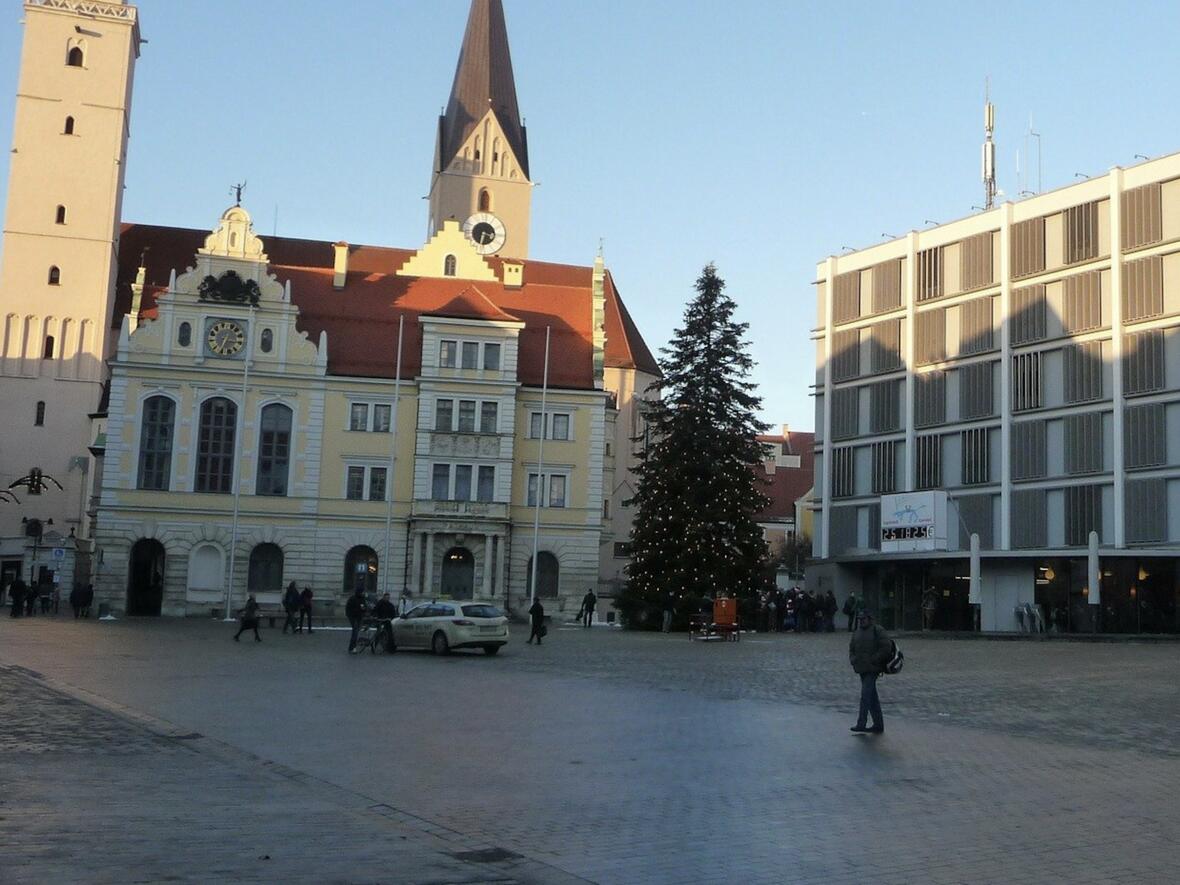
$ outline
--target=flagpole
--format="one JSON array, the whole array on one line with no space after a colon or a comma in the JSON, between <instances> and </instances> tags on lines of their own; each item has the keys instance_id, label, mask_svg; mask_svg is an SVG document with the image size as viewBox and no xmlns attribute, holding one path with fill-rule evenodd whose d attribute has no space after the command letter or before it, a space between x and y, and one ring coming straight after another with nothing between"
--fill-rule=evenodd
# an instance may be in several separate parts
<instances>
[{"instance_id":1,"label":"flagpole","mask_svg":"<svg viewBox=\"0 0 1180 885\"><path fill-rule=\"evenodd\" d=\"M541 430L537 464L537 475L536 502L534 520L532 564L530 578L530 591L531 603L536 603L536 594L537 574L539 570L537 560L538 552L539 524L542 498L545 491L543 468L543 460L544 444L547 428L547 392L551 327L547 325L543 377L541 416Z\"/></svg>"},{"instance_id":2,"label":"flagpole","mask_svg":"<svg viewBox=\"0 0 1180 885\"><path fill-rule=\"evenodd\" d=\"M234 497L230 552L229 572L226 588L225 611L224 621L234 621L231 612L232 587L234 575L240 506L241 444L245 431L247 415L247 402L250 364L253 348L253 337L255 332L254 319L254 305L250 306L247 340L243 374L241 405L241 433L235 432L233 469Z\"/></svg>"},{"instance_id":3,"label":"flagpole","mask_svg":"<svg viewBox=\"0 0 1180 885\"><path fill-rule=\"evenodd\" d=\"M398 409L400 398L401 368L404 325L404 314L399 317L398 341L395 374L395 394L391 417L391 447L387 486L388 501L386 522L385 547L386 564L382 571L382 592L387 593L392 560L392 522L394 502L396 457L397 453Z\"/></svg>"}]
</instances>

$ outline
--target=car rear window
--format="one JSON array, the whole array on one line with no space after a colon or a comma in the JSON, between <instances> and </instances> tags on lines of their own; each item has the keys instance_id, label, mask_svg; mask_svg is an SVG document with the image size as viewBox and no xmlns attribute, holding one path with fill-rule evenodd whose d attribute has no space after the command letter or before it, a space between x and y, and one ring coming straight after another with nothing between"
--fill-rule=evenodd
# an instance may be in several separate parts
<instances>
[{"instance_id":1,"label":"car rear window","mask_svg":"<svg viewBox=\"0 0 1180 885\"><path fill-rule=\"evenodd\" d=\"M483 604L475 604L473 605L463 605L462 610L464 615L469 617L484 618L495 618L502 617L502 612L494 606Z\"/></svg>"}]
</instances>

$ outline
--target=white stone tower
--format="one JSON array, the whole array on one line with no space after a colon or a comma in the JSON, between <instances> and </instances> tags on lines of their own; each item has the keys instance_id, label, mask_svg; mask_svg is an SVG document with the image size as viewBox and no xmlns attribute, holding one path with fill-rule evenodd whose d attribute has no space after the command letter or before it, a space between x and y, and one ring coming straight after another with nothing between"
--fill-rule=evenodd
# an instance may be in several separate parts
<instances>
[{"instance_id":1,"label":"white stone tower","mask_svg":"<svg viewBox=\"0 0 1180 885\"><path fill-rule=\"evenodd\" d=\"M111 325L133 75L140 44L136 7L113 0L25 0L24 33L0 267L0 455L0 488L37 467L61 481L64 491L52 487L39 496L18 488L21 504L0 504L0 554L11 558L22 538L22 519L54 520L53 533L86 537L88 497L95 467L90 448L100 427L96 426L112 339Z\"/></svg>"}]
</instances>

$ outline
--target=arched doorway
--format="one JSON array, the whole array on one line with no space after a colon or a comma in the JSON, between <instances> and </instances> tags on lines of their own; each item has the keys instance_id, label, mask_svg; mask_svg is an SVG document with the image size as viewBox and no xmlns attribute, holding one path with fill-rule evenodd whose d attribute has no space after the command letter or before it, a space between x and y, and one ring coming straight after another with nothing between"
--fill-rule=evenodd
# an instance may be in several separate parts
<instances>
[{"instance_id":1,"label":"arched doorway","mask_svg":"<svg viewBox=\"0 0 1180 885\"><path fill-rule=\"evenodd\" d=\"M343 591L345 595L352 595L359 586L367 594L375 594L377 587L377 580L379 563L375 551L368 547L362 545L351 548L346 556L343 585Z\"/></svg>"},{"instance_id":2,"label":"arched doorway","mask_svg":"<svg viewBox=\"0 0 1180 885\"><path fill-rule=\"evenodd\" d=\"M248 593L279 593L282 589L284 557L281 548L272 543L257 544L252 550L249 558L248 581Z\"/></svg>"},{"instance_id":3,"label":"arched doorway","mask_svg":"<svg viewBox=\"0 0 1180 885\"><path fill-rule=\"evenodd\" d=\"M537 576L536 595L543 598L557 598L559 587L559 566L557 558L550 552L543 551L538 553L539 568ZM532 596L532 561L530 557L526 575L526 595Z\"/></svg>"},{"instance_id":4,"label":"arched doorway","mask_svg":"<svg viewBox=\"0 0 1180 885\"><path fill-rule=\"evenodd\" d=\"M447 551L443 559L441 581L441 595L458 600L469 600L473 598L474 578L474 558L470 550L462 547L454 547Z\"/></svg>"},{"instance_id":5,"label":"arched doorway","mask_svg":"<svg viewBox=\"0 0 1180 885\"><path fill-rule=\"evenodd\" d=\"M159 541L154 539L141 539L132 547L129 562L127 601L127 614L157 616L161 614L165 560L165 549Z\"/></svg>"}]
</instances>

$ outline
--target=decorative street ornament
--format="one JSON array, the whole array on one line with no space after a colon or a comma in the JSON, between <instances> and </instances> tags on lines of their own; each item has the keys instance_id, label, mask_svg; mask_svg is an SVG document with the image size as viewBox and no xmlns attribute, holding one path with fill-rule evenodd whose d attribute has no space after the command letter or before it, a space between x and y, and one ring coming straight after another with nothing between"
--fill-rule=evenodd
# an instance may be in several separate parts
<instances>
[{"instance_id":1,"label":"decorative street ornament","mask_svg":"<svg viewBox=\"0 0 1180 885\"><path fill-rule=\"evenodd\" d=\"M241 278L234 270L228 270L217 278L211 275L206 276L199 285L198 292L200 300L209 301L258 305L260 298L260 289L255 281Z\"/></svg>"}]
</instances>

